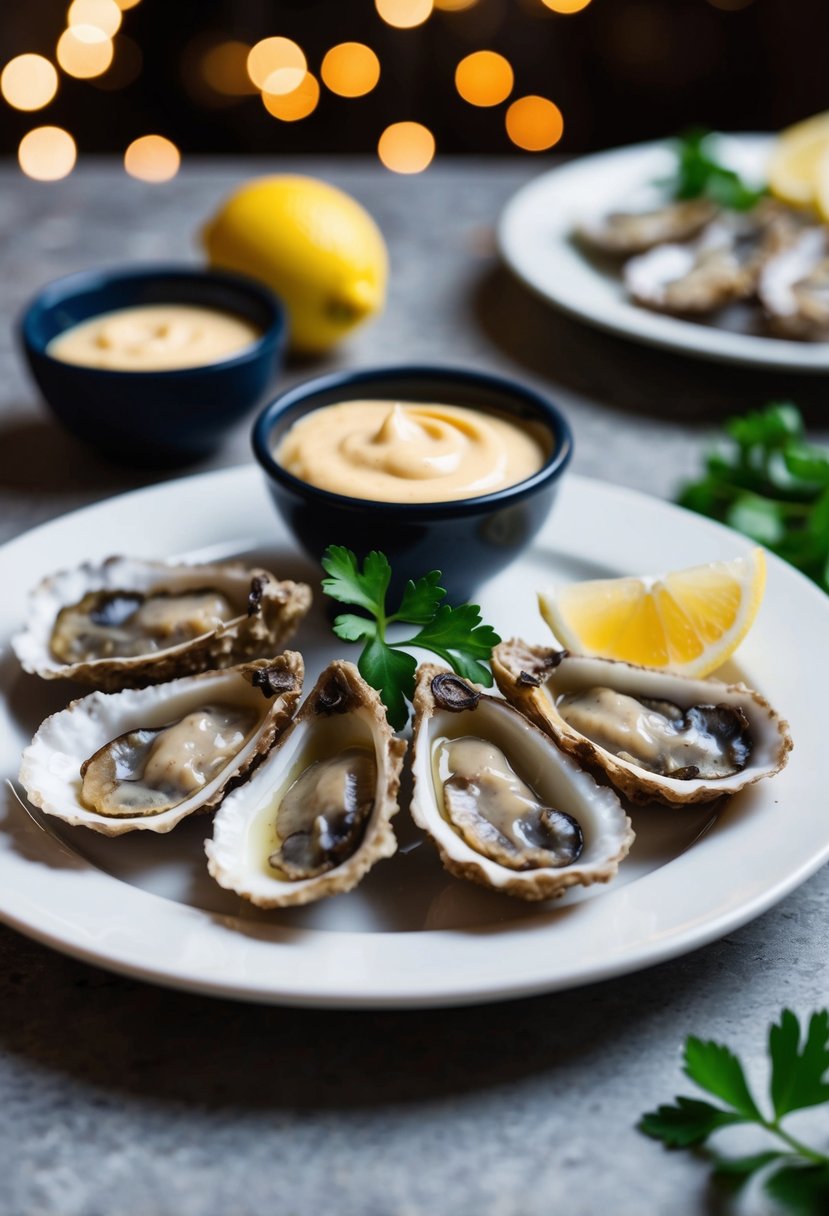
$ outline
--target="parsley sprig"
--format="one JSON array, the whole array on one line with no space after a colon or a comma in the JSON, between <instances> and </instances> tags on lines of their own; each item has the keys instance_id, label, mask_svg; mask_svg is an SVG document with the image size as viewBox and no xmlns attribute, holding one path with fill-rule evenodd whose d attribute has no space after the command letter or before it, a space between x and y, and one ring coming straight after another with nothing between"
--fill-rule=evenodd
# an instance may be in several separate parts
<instances>
[{"instance_id":1,"label":"parsley sprig","mask_svg":"<svg viewBox=\"0 0 829 1216\"><path fill-rule=\"evenodd\" d=\"M354 553L346 547L331 545L322 557L322 565L328 576L321 584L325 593L340 602L362 608L369 616L348 613L337 616L333 626L335 634L344 641L365 643L357 665L363 678L381 693L393 728L402 729L408 718L407 702L413 695L417 660L405 650L412 647L432 652L461 676L489 688L493 678L485 662L501 639L490 626L482 624L479 606L470 603L455 607L441 603L447 593L440 585L441 571L434 571L407 583L398 608L388 613L386 599L392 571L385 554L372 550L365 559L362 570ZM399 622L421 626L412 637L391 641L387 637L388 627Z\"/></svg>"},{"instance_id":2,"label":"parsley sprig","mask_svg":"<svg viewBox=\"0 0 829 1216\"><path fill-rule=\"evenodd\" d=\"M767 547L806 574L825 590L829 592L829 450L807 443L802 416L792 403L775 403L760 411L729 419L725 427L728 442L712 451L706 459L704 476L680 489L678 503L729 525Z\"/></svg>"},{"instance_id":3,"label":"parsley sprig","mask_svg":"<svg viewBox=\"0 0 829 1216\"><path fill-rule=\"evenodd\" d=\"M724 208L739 211L751 210L765 195L767 190L754 188L747 184L738 173L722 164L716 157L716 134L701 128L694 128L676 139L677 166L675 176L668 183L676 199L689 199L705 197Z\"/></svg>"},{"instance_id":4,"label":"parsley sprig","mask_svg":"<svg viewBox=\"0 0 829 1216\"><path fill-rule=\"evenodd\" d=\"M804 1035L796 1015L786 1008L769 1030L768 1048L771 1064L769 1091L770 1113L764 1114L751 1091L739 1058L725 1045L690 1037L685 1042L684 1073L702 1089L719 1100L722 1106L696 1097L678 1096L674 1104L663 1105L643 1116L639 1129L674 1149L704 1146L713 1134L731 1125L754 1124L780 1146L739 1157L724 1156L708 1146L704 1151L715 1167L715 1176L721 1184L737 1190L752 1176L764 1170L763 1187L770 1196L795 1216L824 1216L829 1209L829 1157L793 1136L781 1123L787 1114L829 1102L829 1011L813 1012Z\"/></svg>"}]
</instances>

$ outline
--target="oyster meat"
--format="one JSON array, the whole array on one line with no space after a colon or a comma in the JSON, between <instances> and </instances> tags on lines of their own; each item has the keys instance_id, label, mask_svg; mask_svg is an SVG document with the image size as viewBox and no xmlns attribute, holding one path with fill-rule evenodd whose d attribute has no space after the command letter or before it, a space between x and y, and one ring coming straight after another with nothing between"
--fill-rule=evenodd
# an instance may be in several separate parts
<instances>
[{"instance_id":1,"label":"oyster meat","mask_svg":"<svg viewBox=\"0 0 829 1216\"><path fill-rule=\"evenodd\" d=\"M24 668L45 678L71 678L107 690L165 681L173 676L222 667L279 652L307 612L311 601L310 589L304 584L277 580L270 572L233 563L209 565L181 565L114 557L98 564L91 563L45 578L30 595L28 626L11 641Z\"/></svg>"},{"instance_id":2,"label":"oyster meat","mask_svg":"<svg viewBox=\"0 0 829 1216\"><path fill-rule=\"evenodd\" d=\"M617 210L583 223L576 230L579 238L590 247L602 253L623 257L641 254L661 244L683 242L695 238L720 213L717 205L704 197L689 200L672 201L644 210Z\"/></svg>"},{"instance_id":3,"label":"oyster meat","mask_svg":"<svg viewBox=\"0 0 829 1216\"><path fill-rule=\"evenodd\" d=\"M251 779L227 797L214 820L213 838L205 842L209 871L216 881L262 907L299 905L353 889L376 861L391 856L397 847L390 821L398 809L397 795L405 743L393 736L381 699L349 662L335 661L325 669L291 725Z\"/></svg>"},{"instance_id":4,"label":"oyster meat","mask_svg":"<svg viewBox=\"0 0 829 1216\"><path fill-rule=\"evenodd\" d=\"M301 655L287 652L275 658L182 678L137 690L91 694L46 720L23 755L20 780L32 804L70 824L81 825L113 837L133 830L168 832L185 816L214 808L234 784L242 780L289 724L301 694L303 667Z\"/></svg>"},{"instance_id":5,"label":"oyster meat","mask_svg":"<svg viewBox=\"0 0 829 1216\"><path fill-rule=\"evenodd\" d=\"M808 228L766 263L759 278L758 293L770 326L776 334L785 338L821 341L829 341L829 226Z\"/></svg>"},{"instance_id":6,"label":"oyster meat","mask_svg":"<svg viewBox=\"0 0 829 1216\"><path fill-rule=\"evenodd\" d=\"M778 771L786 762L791 743L787 725L758 693L744 686L689 678L613 660L582 657L513 640L495 647L491 667L503 695L553 738L558 745L585 766L602 771L611 784L635 802L658 801L668 805L703 803L734 792Z\"/></svg>"},{"instance_id":7,"label":"oyster meat","mask_svg":"<svg viewBox=\"0 0 829 1216\"><path fill-rule=\"evenodd\" d=\"M428 663L419 669L415 697L412 816L433 842L447 871L528 901L560 896L568 887L610 881L630 847L634 833L616 795L580 768L526 718L507 703L486 693L460 677Z\"/></svg>"}]
</instances>

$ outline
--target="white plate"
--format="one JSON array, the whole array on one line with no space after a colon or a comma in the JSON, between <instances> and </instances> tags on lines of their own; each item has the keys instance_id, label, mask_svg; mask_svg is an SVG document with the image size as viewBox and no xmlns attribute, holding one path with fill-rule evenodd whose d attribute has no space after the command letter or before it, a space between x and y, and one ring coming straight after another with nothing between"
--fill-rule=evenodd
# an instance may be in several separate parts
<instances>
[{"instance_id":1,"label":"white plate","mask_svg":"<svg viewBox=\"0 0 829 1216\"><path fill-rule=\"evenodd\" d=\"M752 334L651 312L628 300L619 274L591 259L571 237L577 224L621 205L651 184L669 176L676 161L669 144L661 142L628 147L579 159L540 176L518 191L507 205L499 221L498 236L502 256L523 281L556 306L586 322L637 341L719 361L813 373L829 370L829 343L804 343ZM749 177L761 182L771 140L769 136L723 136L723 158ZM744 315L738 307L732 313L733 324L740 325Z\"/></svg>"},{"instance_id":2,"label":"white plate","mask_svg":"<svg viewBox=\"0 0 829 1216\"><path fill-rule=\"evenodd\" d=\"M378 865L356 891L308 908L264 914L217 887L206 874L201 842L210 829L206 819L192 818L166 837L140 833L112 840L26 812L9 789L0 805L0 915L8 924L60 950L124 973L183 988L267 1002L330 1006L415 1006L495 999L558 989L635 970L702 945L756 916L809 876L829 855L829 826L823 793L825 690L829 685L829 599L791 569L772 558L762 614L740 652L740 670L790 719L796 748L785 772L734 799L718 820L709 812L636 811L637 842L614 883L546 906L525 904L450 877L401 811L396 822L402 850ZM15 779L20 753L43 716L65 704L70 692L21 673L6 643L24 612L25 590L49 570L117 551L138 555L214 557L247 552L269 560L277 571L315 578L276 519L257 470L244 468L194 477L110 500L35 530L0 549L0 636L5 644L0 672L0 776ZM741 538L696 516L636 493L570 476L545 531L521 561L480 591L485 618L503 634L544 641L546 631L535 609L535 589L559 580L652 571L733 556L748 547ZM306 657L310 677L342 647L331 634L320 602L295 641Z\"/></svg>"}]
</instances>

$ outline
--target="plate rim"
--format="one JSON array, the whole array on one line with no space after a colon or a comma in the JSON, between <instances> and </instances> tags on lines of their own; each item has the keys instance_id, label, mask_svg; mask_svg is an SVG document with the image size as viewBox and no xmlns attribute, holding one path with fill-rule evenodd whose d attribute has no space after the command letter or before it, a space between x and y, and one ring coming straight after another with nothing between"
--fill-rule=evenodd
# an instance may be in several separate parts
<instances>
[{"instance_id":1,"label":"plate rim","mask_svg":"<svg viewBox=\"0 0 829 1216\"><path fill-rule=\"evenodd\" d=\"M781 875L776 882L717 917L669 934L665 940L629 947L561 974L517 974L510 980L466 980L461 969L449 976L444 972L428 986L421 979L409 989L398 980L390 986L361 975L349 988L335 977L334 985L304 980L292 984L282 975L275 987L273 977L224 981L204 971L204 964L157 960L150 965L140 952L128 952L115 933L90 946L87 926L80 931L51 909L32 905L30 896L17 895L6 881L0 881L0 919L24 934L75 958L136 978L203 994L264 1003L335 1008L418 1008L480 1003L516 998L570 988L636 971L699 948L748 922L778 902L815 872L829 857L829 833L820 848ZM264 504L268 502L264 485L255 466L245 466L194 475L118 495L38 526L0 547L0 563L18 546L59 542L61 530L74 530L117 503L128 513L145 496L165 499L222 485L226 502L249 497L257 484ZM324 957L314 938L336 939L336 945L356 949L385 938L398 945L412 938L427 942L440 956L452 957L452 947L461 941L472 954L482 954L480 941L511 927L401 931L367 934L293 929L268 935L272 927L249 922L243 926L245 947L267 973L267 953L279 945L303 945ZM144 911L178 921L187 939L188 928L197 927L191 946L207 922L212 947L222 942L213 930L234 919L181 903L128 884L74 854L32 817L45 838L39 838L48 862L56 850L74 858L69 874L98 875L80 897L93 899L100 883L113 892L117 886L121 918ZM673 514L693 523L692 531L718 539L739 551L751 547L746 539L716 523L635 490L570 474L565 483L570 494L622 500L640 511ZM579 916L588 921L601 916L609 901L624 905L636 904L630 893L649 885L654 891L665 885L668 870L676 875L718 835L714 834L633 884L602 892L598 898L578 905ZM802 575L769 554L771 567L813 601L818 612L827 612L826 596ZM8 877L9 853L0 848L0 879ZM223 944L240 942L239 924L234 924ZM521 932L536 933L538 926L521 921ZM57 886L63 890L68 873L58 871ZM16 858L11 868L29 863ZM275 540L280 532L274 520Z\"/></svg>"},{"instance_id":2,"label":"plate rim","mask_svg":"<svg viewBox=\"0 0 829 1216\"><path fill-rule=\"evenodd\" d=\"M808 375L829 371L829 342L811 343L740 333L650 311L607 293L596 312L574 300L567 288L568 276L563 274L553 283L541 273L539 260L523 256L525 240L520 233L528 227L538 228L536 209L546 195L554 196L557 185L582 175L589 176L607 167L650 157L670 147L670 138L617 147L577 157L535 176L516 191L501 210L496 227L496 243L503 262L532 293L569 316L602 331L640 344L710 361L758 369L777 369ZM724 133L722 139L761 152L775 137L770 133ZM579 258L585 277L602 286L607 278L584 257ZM569 237L553 227L553 246L564 246Z\"/></svg>"}]
</instances>

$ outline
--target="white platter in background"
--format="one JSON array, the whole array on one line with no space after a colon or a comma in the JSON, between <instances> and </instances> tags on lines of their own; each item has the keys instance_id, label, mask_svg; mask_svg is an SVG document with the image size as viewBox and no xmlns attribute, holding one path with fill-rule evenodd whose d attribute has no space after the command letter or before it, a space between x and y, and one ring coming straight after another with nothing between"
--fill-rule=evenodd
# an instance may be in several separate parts
<instances>
[{"instance_id":1,"label":"white platter in background","mask_svg":"<svg viewBox=\"0 0 829 1216\"><path fill-rule=\"evenodd\" d=\"M670 176L676 160L668 142L631 146L580 158L533 179L513 196L501 215L498 230L499 246L504 260L525 283L558 308L587 323L638 342L714 360L763 368L812 373L829 372L829 343L796 342L666 315L645 309L628 299L620 276L611 266L592 259L573 239L574 228L587 219L621 207L644 188ZM722 136L723 158L751 180L761 181L772 138L765 135Z\"/></svg>"},{"instance_id":2,"label":"white platter in background","mask_svg":"<svg viewBox=\"0 0 829 1216\"><path fill-rule=\"evenodd\" d=\"M303 909L262 913L215 885L206 873L202 848L210 820L194 817L165 837L142 832L112 840L24 810L8 784L0 800L0 919L55 949L128 975L194 991L264 1002L331 1007L411 1007L494 1000L555 990L634 971L705 944L756 917L807 878L829 857L829 827L823 787L824 691L829 684L829 599L790 568L771 557L766 597L758 621L740 651L738 673L761 690L790 720L796 749L785 772L736 797L718 818L709 811L636 811L637 839L615 882L554 904L529 905L449 877L402 811L395 821L401 846L397 856L378 864L356 891ZM21 751L42 718L67 702L69 690L22 673L7 644L25 611L25 591L50 570L114 552L157 557L184 555L199 559L249 554L283 574L316 578L273 513L258 471L251 467L197 476L120 497L45 525L0 548L0 640L0 776L14 784ZM558 581L660 570L734 556L748 547L740 537L697 516L630 491L570 476L544 532L517 563L479 592L485 618L503 634L544 642L546 630L535 608L535 589ZM332 636L319 600L293 643L305 654L309 682L330 657L347 649Z\"/></svg>"}]
</instances>

